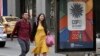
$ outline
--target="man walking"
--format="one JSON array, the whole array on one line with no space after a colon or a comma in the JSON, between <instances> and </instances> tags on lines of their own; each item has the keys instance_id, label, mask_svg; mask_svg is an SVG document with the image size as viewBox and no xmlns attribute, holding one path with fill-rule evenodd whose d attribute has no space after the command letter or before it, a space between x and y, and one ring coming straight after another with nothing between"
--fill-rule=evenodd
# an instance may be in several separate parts
<instances>
[{"instance_id":1,"label":"man walking","mask_svg":"<svg viewBox=\"0 0 100 56\"><path fill-rule=\"evenodd\" d=\"M29 18L28 13L24 13L22 16L22 19L17 22L14 29L12 33L12 36L16 34L18 35L18 41L20 45L21 49L21 54L18 56L26 56L27 52L28 53L30 45L30 41L31 33L31 25L29 21Z\"/></svg>"}]
</instances>

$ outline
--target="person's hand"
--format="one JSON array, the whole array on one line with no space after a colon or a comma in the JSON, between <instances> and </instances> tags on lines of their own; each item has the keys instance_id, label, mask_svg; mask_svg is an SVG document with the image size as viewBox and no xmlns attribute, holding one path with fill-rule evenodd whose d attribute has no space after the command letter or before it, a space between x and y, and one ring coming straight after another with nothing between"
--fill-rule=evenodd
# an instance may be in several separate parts
<instances>
[{"instance_id":1,"label":"person's hand","mask_svg":"<svg viewBox=\"0 0 100 56\"><path fill-rule=\"evenodd\" d=\"M32 40L29 42L33 43L35 41Z\"/></svg>"},{"instance_id":2,"label":"person's hand","mask_svg":"<svg viewBox=\"0 0 100 56\"><path fill-rule=\"evenodd\" d=\"M47 35L50 35L50 31L49 32L48 30Z\"/></svg>"},{"instance_id":3,"label":"person's hand","mask_svg":"<svg viewBox=\"0 0 100 56\"><path fill-rule=\"evenodd\" d=\"M33 41L34 40L30 39L30 42L33 43Z\"/></svg>"}]
</instances>

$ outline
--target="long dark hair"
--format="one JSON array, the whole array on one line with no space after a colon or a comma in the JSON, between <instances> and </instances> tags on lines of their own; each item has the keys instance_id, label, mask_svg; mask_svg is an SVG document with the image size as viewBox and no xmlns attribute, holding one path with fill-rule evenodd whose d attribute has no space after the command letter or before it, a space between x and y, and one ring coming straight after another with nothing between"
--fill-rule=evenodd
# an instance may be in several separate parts
<instances>
[{"instance_id":1,"label":"long dark hair","mask_svg":"<svg viewBox=\"0 0 100 56\"><path fill-rule=\"evenodd\" d=\"M40 16L43 15L44 16L44 20L41 22L43 27L44 27L45 32L47 35L47 30L46 19L45 14L42 13L41 12L37 18L37 23L38 23L37 27L39 24Z\"/></svg>"},{"instance_id":2,"label":"long dark hair","mask_svg":"<svg viewBox=\"0 0 100 56\"><path fill-rule=\"evenodd\" d=\"M32 33L31 41L33 41L36 34L39 23L40 17L42 14L44 16L44 20L41 22L43 27L44 27L44 30L47 36L47 28L45 16L43 13L40 13L38 17L37 18L37 25L36 22L33 22Z\"/></svg>"}]
</instances>

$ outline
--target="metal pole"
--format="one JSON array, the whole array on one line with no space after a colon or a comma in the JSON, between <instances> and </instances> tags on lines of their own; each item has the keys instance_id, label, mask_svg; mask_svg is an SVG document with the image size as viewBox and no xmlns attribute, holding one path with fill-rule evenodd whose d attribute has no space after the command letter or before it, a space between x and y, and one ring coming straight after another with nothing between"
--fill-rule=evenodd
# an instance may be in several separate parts
<instances>
[{"instance_id":1,"label":"metal pole","mask_svg":"<svg viewBox=\"0 0 100 56\"><path fill-rule=\"evenodd\" d=\"M29 5L30 7L30 2L29 4L30 0L28 0L28 5L27 3L28 10L28 14L30 19L30 10L29 12L30 8Z\"/></svg>"}]
</instances>

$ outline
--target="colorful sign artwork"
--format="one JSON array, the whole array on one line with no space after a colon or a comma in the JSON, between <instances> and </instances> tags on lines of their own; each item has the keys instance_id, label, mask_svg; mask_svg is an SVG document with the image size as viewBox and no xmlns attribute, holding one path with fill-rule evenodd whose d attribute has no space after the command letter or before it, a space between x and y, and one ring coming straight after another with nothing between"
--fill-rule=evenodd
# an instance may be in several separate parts
<instances>
[{"instance_id":1,"label":"colorful sign artwork","mask_svg":"<svg viewBox=\"0 0 100 56\"><path fill-rule=\"evenodd\" d=\"M69 49L69 51L73 50L75 51L82 50L80 51L84 50L88 50L86 51L93 50L91 51L95 50L95 39L94 35L93 22L93 4L92 0L66 0L62 1L64 0L59 0L58 5L59 3L58 12L59 16L57 17L60 19L57 19L59 23L58 26L57 42L57 49L62 50L68 51Z\"/></svg>"}]
</instances>

